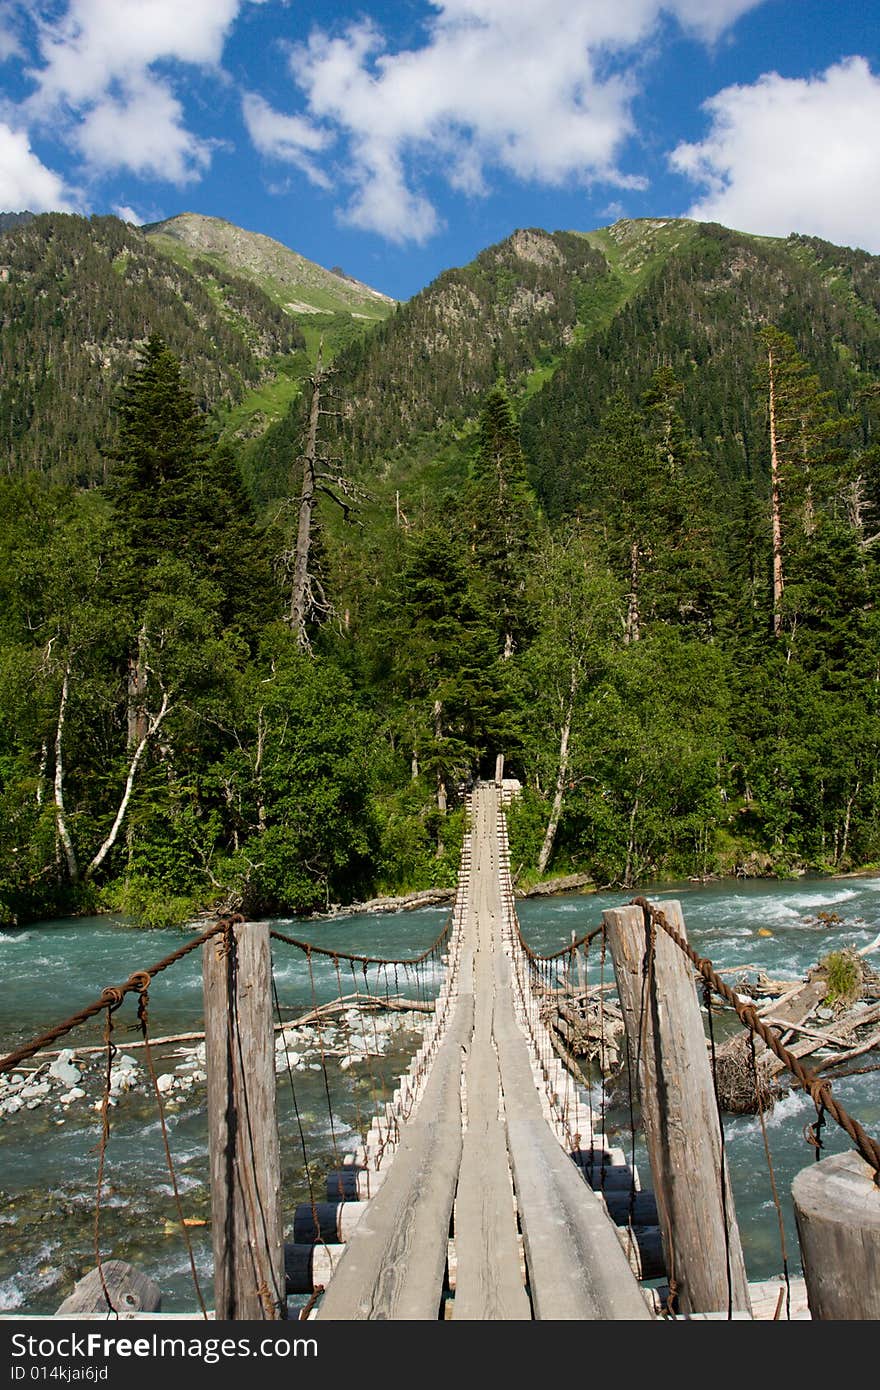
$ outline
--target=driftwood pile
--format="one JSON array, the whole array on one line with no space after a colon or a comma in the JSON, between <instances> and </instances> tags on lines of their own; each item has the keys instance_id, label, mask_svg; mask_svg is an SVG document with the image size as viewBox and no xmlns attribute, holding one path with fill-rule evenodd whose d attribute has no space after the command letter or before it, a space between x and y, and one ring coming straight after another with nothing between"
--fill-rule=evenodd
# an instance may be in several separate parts
<instances>
[{"instance_id":1,"label":"driftwood pile","mask_svg":"<svg viewBox=\"0 0 880 1390\"><path fill-rule=\"evenodd\" d=\"M799 981L774 979L759 965L742 965L721 971L744 1003L755 1003L762 1021L775 1032L789 1052L801 1059L810 1058L809 1067L820 1074L850 1075L864 1067L857 1064L871 1052L880 1052L880 975L866 958L880 949L880 936L860 951L845 949L823 959ZM612 983L587 987L580 970L578 982L570 981L566 987L544 990L541 1007L555 1050L578 1080L588 1086L591 1074L612 1078L620 1071L625 1055L625 1028ZM748 1114L770 1108L792 1085L790 1073L763 1041L740 1027L716 1048L716 1074L720 1106L729 1113ZM734 1011L717 999L714 1006L730 1025L738 1023ZM867 1063L880 1068L880 1055ZM841 980L849 981L849 988L841 992Z\"/></svg>"},{"instance_id":2,"label":"driftwood pile","mask_svg":"<svg viewBox=\"0 0 880 1390\"><path fill-rule=\"evenodd\" d=\"M594 1067L600 1075L611 1075L618 1071L623 1055L625 1029L622 1014L616 999L608 997L613 985L581 987L546 992L542 1005L542 1015L549 1028L553 1046L571 1072L585 1085L589 1085L589 1069Z\"/></svg>"},{"instance_id":3,"label":"driftwood pile","mask_svg":"<svg viewBox=\"0 0 880 1390\"><path fill-rule=\"evenodd\" d=\"M763 1022L774 1031L788 1051L800 1059L811 1058L809 1068L820 1074L848 1075L863 1068L850 1066L880 1047L880 975L864 958L880 945L880 938L861 951L845 950L833 953L808 971L806 979L795 982L770 979L760 967L748 966L723 973L734 976L733 987L745 1002L763 1000L757 1011ZM741 1029L716 1050L716 1073L719 1101L726 1112L747 1115L768 1108L791 1088L791 1074L760 1038L755 1037L753 1047L749 1030ZM847 980L848 988L841 990L840 979Z\"/></svg>"}]
</instances>

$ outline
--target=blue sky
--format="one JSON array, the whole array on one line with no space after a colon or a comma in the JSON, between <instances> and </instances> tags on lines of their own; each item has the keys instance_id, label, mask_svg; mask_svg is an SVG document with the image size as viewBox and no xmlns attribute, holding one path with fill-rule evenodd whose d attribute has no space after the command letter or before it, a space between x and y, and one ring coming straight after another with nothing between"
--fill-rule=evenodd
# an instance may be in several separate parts
<instances>
[{"instance_id":1,"label":"blue sky","mask_svg":"<svg viewBox=\"0 0 880 1390\"><path fill-rule=\"evenodd\" d=\"M626 217L696 215L769 236L801 231L880 253L880 8L875 0L504 0L337 0L0 0L0 208L115 213L142 223L188 210L229 219L402 299L521 225L586 230Z\"/></svg>"}]
</instances>

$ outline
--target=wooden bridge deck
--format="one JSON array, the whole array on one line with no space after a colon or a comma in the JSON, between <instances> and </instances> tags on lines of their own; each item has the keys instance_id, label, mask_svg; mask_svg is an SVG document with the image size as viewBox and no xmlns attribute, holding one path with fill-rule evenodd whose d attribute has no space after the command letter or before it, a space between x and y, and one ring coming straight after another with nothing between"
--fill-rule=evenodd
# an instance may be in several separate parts
<instances>
[{"instance_id":1,"label":"wooden bridge deck","mask_svg":"<svg viewBox=\"0 0 880 1390\"><path fill-rule=\"evenodd\" d=\"M449 1236L453 1237L456 1269L453 1317L472 1320L572 1319L642 1319L652 1315L599 1197L591 1191L548 1127L534 1082L528 1042L516 1018L510 960L503 937L502 887L507 868L499 856L497 789L481 785L473 795L473 860L453 991L453 1006L419 1103L403 1128L394 1161L348 1243L316 1315L321 1319L435 1319L442 1316Z\"/></svg>"}]
</instances>

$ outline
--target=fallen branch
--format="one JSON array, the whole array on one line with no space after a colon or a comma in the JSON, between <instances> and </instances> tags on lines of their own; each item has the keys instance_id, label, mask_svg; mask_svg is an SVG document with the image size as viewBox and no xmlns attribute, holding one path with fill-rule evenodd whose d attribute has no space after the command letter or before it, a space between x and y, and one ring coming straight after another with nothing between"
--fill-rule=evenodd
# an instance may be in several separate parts
<instances>
[{"instance_id":1,"label":"fallen branch","mask_svg":"<svg viewBox=\"0 0 880 1390\"><path fill-rule=\"evenodd\" d=\"M352 994L320 1006L297 1018L274 1025L274 1032L301 1027L334 1015L350 1007L360 1007L368 1011L417 1012L425 1013L434 1011L434 1005L432 1001L410 1000L397 997L388 999ZM205 1031L193 1031L143 1040L131 1041L124 1044L124 1051L143 1049L148 1045L153 1048L185 1042L197 1042L205 1039ZM106 1045L90 1045L63 1050L72 1051L75 1056L95 1055L106 1053ZM35 1058L58 1057L62 1050L41 1050L34 1054ZM33 1075L44 1068L38 1067Z\"/></svg>"}]
</instances>

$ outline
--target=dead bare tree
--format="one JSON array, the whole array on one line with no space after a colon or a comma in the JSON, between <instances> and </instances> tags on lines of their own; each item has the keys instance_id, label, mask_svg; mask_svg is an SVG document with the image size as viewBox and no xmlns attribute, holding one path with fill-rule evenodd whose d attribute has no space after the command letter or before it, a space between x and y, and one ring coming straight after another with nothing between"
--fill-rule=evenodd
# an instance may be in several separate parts
<instances>
[{"instance_id":1,"label":"dead bare tree","mask_svg":"<svg viewBox=\"0 0 880 1390\"><path fill-rule=\"evenodd\" d=\"M314 512L320 495L326 496L340 508L348 521L353 509L364 500L364 494L345 473L338 458L320 453L318 439L321 416L338 416L339 411L322 406L322 400L331 395L328 385L334 370L323 365L323 344L320 345L315 369L309 378L311 396L301 479L296 535L293 550L284 556L292 572L291 595L288 621L296 636L298 647L305 652L312 651L307 626L312 617L327 618L333 609L321 582L310 566L310 560L314 530Z\"/></svg>"}]
</instances>

